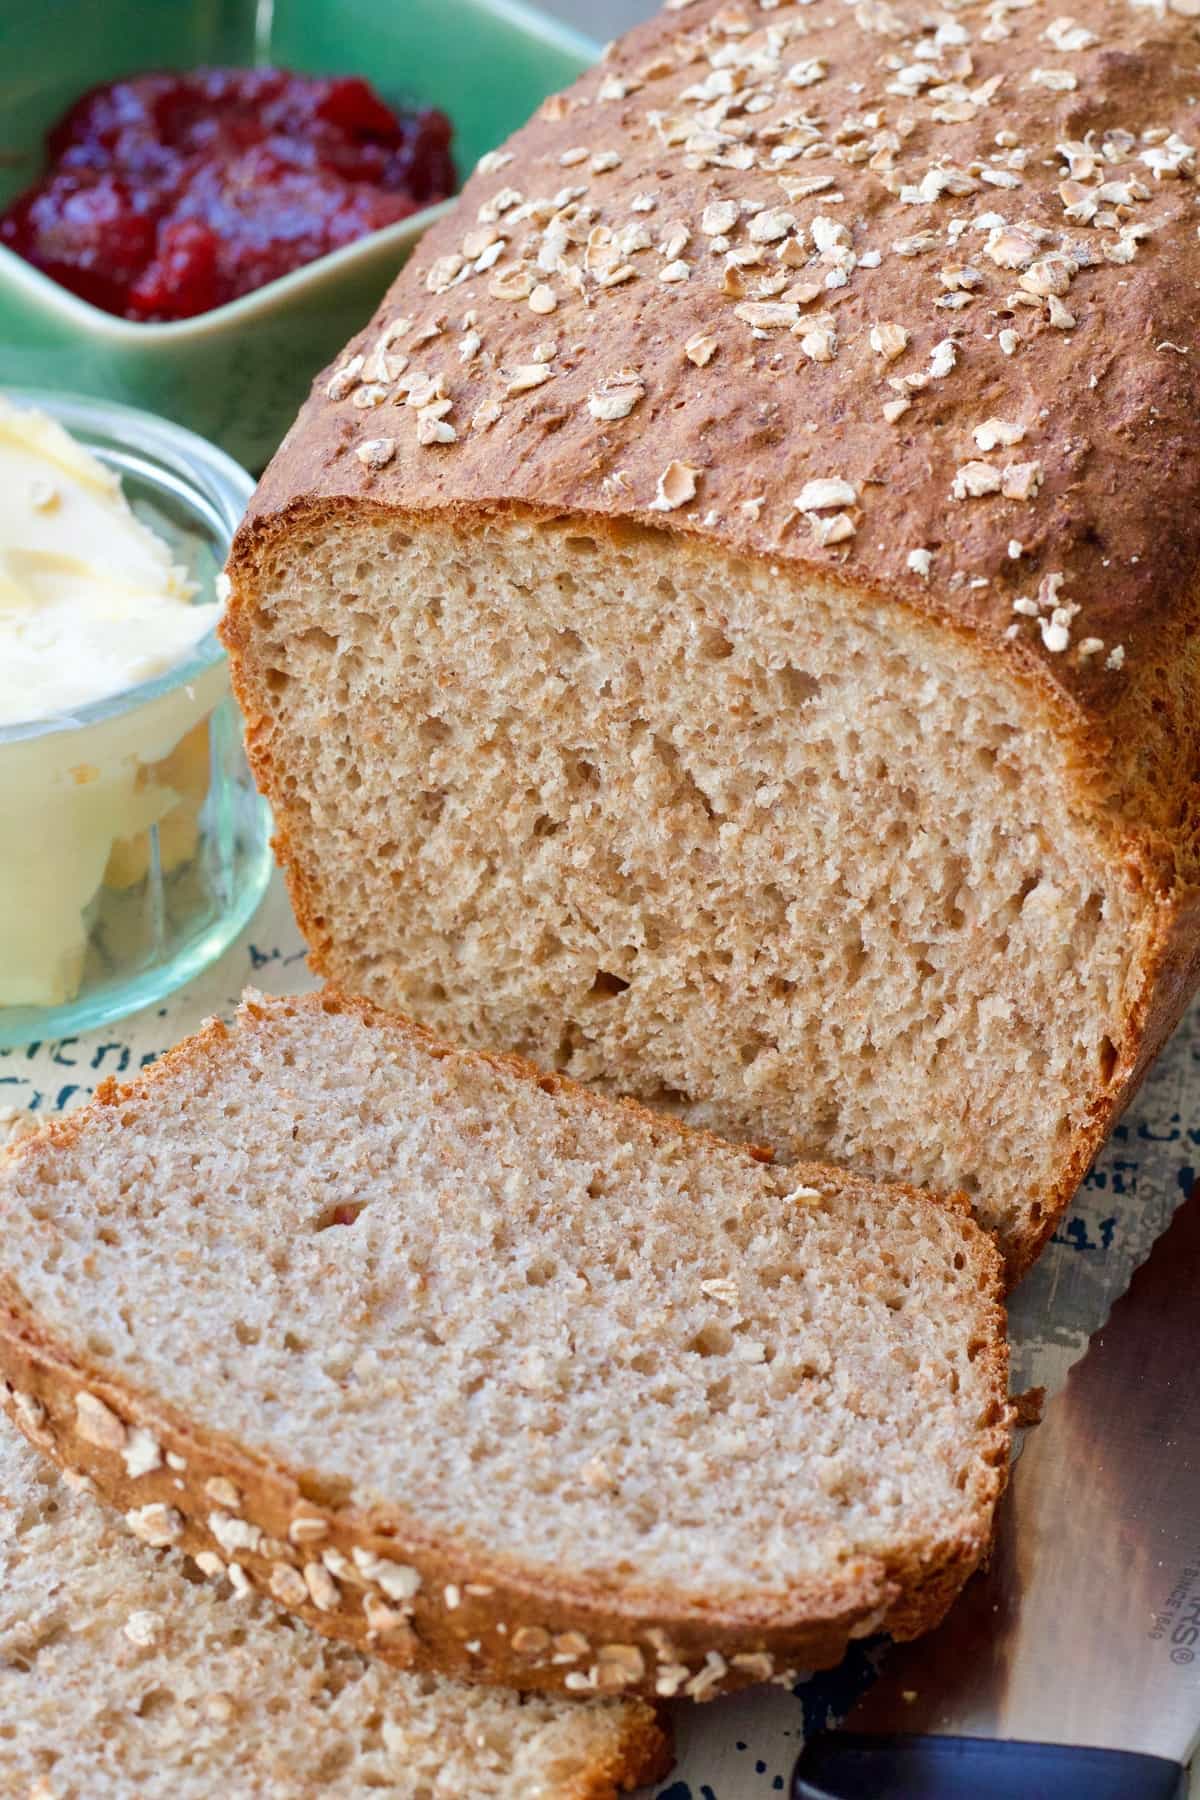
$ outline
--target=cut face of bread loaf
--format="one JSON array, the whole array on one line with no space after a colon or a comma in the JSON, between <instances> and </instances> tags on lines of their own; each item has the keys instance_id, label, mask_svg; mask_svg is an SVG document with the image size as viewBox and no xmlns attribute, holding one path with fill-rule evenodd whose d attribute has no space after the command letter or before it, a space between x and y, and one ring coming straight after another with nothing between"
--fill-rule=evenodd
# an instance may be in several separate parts
<instances>
[{"instance_id":1,"label":"cut face of bread loaf","mask_svg":"<svg viewBox=\"0 0 1200 1800\"><path fill-rule=\"evenodd\" d=\"M16 1800L298 1800L378 1794L412 1800L604 1800L664 1772L665 1741L647 1705L619 1700L573 1706L544 1695L524 1698L392 1669L322 1638L262 1601L203 1579L191 1558L138 1543L112 1513L59 1475L6 1424L0 1434L0 1791Z\"/></svg>"},{"instance_id":2,"label":"cut face of bread loaf","mask_svg":"<svg viewBox=\"0 0 1200 1800\"><path fill-rule=\"evenodd\" d=\"M217 1558L320 1628L403 1665L577 1695L686 1693L696 1697L839 1659L849 1638L880 1628L911 1635L936 1621L985 1549L1008 1452L1007 1360L995 1249L966 1215L911 1189L884 1189L824 1168L773 1169L745 1152L513 1061L454 1051L361 1003L314 996L301 1001L250 999L231 1029L213 1023L140 1079L14 1150L1 1168L0 1359L14 1417L62 1462L86 1470L142 1536Z\"/></svg>"},{"instance_id":3,"label":"cut face of bread loaf","mask_svg":"<svg viewBox=\"0 0 1200 1800\"><path fill-rule=\"evenodd\" d=\"M575 1075L671 1104L724 1133L969 1195L1019 1271L1036 1252L1194 985L1197 948L1196 780L1200 459L1194 451L1196 242L1190 88L1197 22L1103 0L1073 29L1043 0L1004 16L967 6L938 34L919 8L743 8L699 0L638 31L482 168L310 403L270 469L234 552L228 637L257 774L276 811L281 858L319 971L477 1045L514 1048Z\"/></svg>"}]
</instances>

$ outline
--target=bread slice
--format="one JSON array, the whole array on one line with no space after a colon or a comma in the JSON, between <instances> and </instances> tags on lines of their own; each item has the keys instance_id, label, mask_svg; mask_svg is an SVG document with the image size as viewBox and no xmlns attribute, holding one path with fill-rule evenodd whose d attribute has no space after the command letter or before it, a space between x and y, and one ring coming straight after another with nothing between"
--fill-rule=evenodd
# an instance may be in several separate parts
<instances>
[{"instance_id":1,"label":"bread slice","mask_svg":"<svg viewBox=\"0 0 1200 1800\"><path fill-rule=\"evenodd\" d=\"M1019 1273L1042 1244L1196 984L1200 964L1200 583L1200 359L1192 352L1200 252L1194 222L1196 7L1091 0L1068 30L1058 0L1036 0L934 29L931 9L882 4L770 7L690 0L635 31L480 168L308 403L266 476L234 548L227 636L256 768L317 972L473 1045L515 1050L579 1078L676 1105L713 1130L971 1197Z\"/></svg>"},{"instance_id":2,"label":"bread slice","mask_svg":"<svg viewBox=\"0 0 1200 1800\"><path fill-rule=\"evenodd\" d=\"M114 1515L83 1492L87 1481L66 1482L6 1423L0 1426L0 1792L14 1800L297 1800L380 1793L396 1800L604 1800L664 1772L667 1742L646 1704L618 1699L577 1705L546 1696L520 1696L395 1670L315 1634L268 1603L205 1580L190 1557L138 1544Z\"/></svg>"},{"instance_id":3,"label":"bread slice","mask_svg":"<svg viewBox=\"0 0 1200 1800\"><path fill-rule=\"evenodd\" d=\"M907 1188L881 1188L822 1167L774 1169L741 1150L514 1061L458 1051L365 1004L329 996L246 1000L232 1028L213 1022L127 1088L103 1087L92 1106L15 1149L0 1169L0 1370L60 1461L86 1471L146 1538L221 1557L318 1627L402 1665L570 1694L711 1692L838 1660L851 1637L882 1628L908 1636L935 1622L985 1550L1008 1456L1007 1354L995 1249L966 1215Z\"/></svg>"}]
</instances>

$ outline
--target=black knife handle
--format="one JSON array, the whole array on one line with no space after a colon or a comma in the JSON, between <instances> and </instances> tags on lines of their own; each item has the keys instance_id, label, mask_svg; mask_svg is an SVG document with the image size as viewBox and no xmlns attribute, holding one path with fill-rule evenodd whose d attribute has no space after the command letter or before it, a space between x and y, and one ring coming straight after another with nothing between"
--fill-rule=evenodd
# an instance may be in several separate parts
<instances>
[{"instance_id":1,"label":"black knife handle","mask_svg":"<svg viewBox=\"0 0 1200 1800\"><path fill-rule=\"evenodd\" d=\"M1175 1762L1147 1755L1104 1749L977 1738L830 1732L816 1735L805 1747L793 1775L791 1800L1178 1800L1185 1771Z\"/></svg>"}]
</instances>

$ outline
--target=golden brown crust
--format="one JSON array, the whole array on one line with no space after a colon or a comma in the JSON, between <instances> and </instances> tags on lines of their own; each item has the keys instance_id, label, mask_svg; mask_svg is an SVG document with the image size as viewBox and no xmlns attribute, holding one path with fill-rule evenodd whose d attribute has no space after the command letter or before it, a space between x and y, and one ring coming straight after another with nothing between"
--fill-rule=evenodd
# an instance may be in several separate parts
<instances>
[{"instance_id":1,"label":"golden brown crust","mask_svg":"<svg viewBox=\"0 0 1200 1800\"><path fill-rule=\"evenodd\" d=\"M1056 1186L1044 1203L1039 1203L1026 1232L1015 1234L1007 1246L1007 1282L1011 1288L1035 1261L1119 1117L1131 1101L1200 984L1200 890L1190 886L1170 896L1151 899L1156 915L1156 932L1146 960L1146 976L1126 1014L1119 1042L1114 1045L1114 1070L1104 1093L1099 1096L1086 1131L1077 1134Z\"/></svg>"},{"instance_id":2,"label":"golden brown crust","mask_svg":"<svg viewBox=\"0 0 1200 1800\"><path fill-rule=\"evenodd\" d=\"M514 1556L468 1554L398 1508L370 1510L349 1506L310 1472L196 1425L178 1409L103 1372L88 1354L48 1333L29 1310L13 1276L0 1276L0 1398L15 1423L60 1466L89 1474L101 1494L143 1530L168 1529L171 1542L194 1554L217 1554L316 1628L403 1667L429 1667L452 1677L547 1691L703 1698L840 1660L850 1639L880 1628L911 1637L935 1624L988 1547L995 1505L1006 1478L1011 1423L1007 1395L1008 1355L998 1253L959 1203L963 1250L980 1295L981 1331L978 1343L992 1397L972 1470L970 1523L954 1539L920 1546L891 1563L862 1555L827 1579L796 1585L780 1603L685 1605L669 1590L562 1575L553 1586ZM125 1086L106 1081L88 1106L15 1147L19 1161L75 1142L95 1108L130 1108L161 1083L211 1073L230 1033L214 1019ZM632 1111L661 1134L690 1134L691 1127L628 1102L610 1100L515 1057L469 1055L605 1113ZM368 1025L402 1026L436 1055L462 1056L423 1027L379 1010L369 1002L330 992L271 1002L272 1009L352 1011ZM300 1598L280 1566L303 1577L305 1565L332 1552L337 1597L328 1611ZM355 1550L418 1572L421 1585L400 1603L355 1566ZM138 1426L150 1434L161 1456L158 1466L130 1476L121 1450ZM80 1431L79 1393L87 1393L114 1417L106 1432ZM250 1000L243 1009L244 1029L265 1028L266 1013ZM215 1510L232 1519L237 1543L211 1526ZM313 1521L299 1546L288 1537L298 1513ZM375 1630L362 1609L365 1590L378 1592ZM821 1170L822 1181L866 1186L837 1172ZM215 1495L205 1485L230 1481L237 1494ZM918 1190L899 1189L924 1207L938 1204Z\"/></svg>"},{"instance_id":3,"label":"golden brown crust","mask_svg":"<svg viewBox=\"0 0 1200 1800\"><path fill-rule=\"evenodd\" d=\"M628 1703L621 1721L621 1736L610 1757L597 1758L584 1777L569 1791L563 1791L562 1800L616 1800L617 1795L659 1781L671 1771L674 1761L671 1733L662 1716L653 1706L634 1700Z\"/></svg>"},{"instance_id":4,"label":"golden brown crust","mask_svg":"<svg viewBox=\"0 0 1200 1800\"><path fill-rule=\"evenodd\" d=\"M1196 20L1121 0L1098 0L1071 33L1051 0L1008 12L971 4L935 39L925 9L875 0L849 11L694 0L635 31L475 174L458 206L426 238L370 323L315 391L263 481L234 553L234 572L251 569L260 534L297 507L364 503L472 518L513 505L652 525L824 575L979 634L1055 707L1097 799L1170 839L1190 879L1195 871L1200 730L1194 705L1200 560L1200 459L1195 452L1197 239L1194 172ZM857 495L817 509L825 524L843 510L852 531L829 539L794 502L810 480L847 480ZM658 480L673 462L696 470L695 497L658 511ZM966 464L992 470L1017 492L953 498ZM720 234L704 209L733 201L741 214ZM782 306L795 327L755 324L759 305ZM698 364L684 350L698 335L716 340L711 360ZM809 341L819 314L831 315L835 345ZM1022 433L981 438L975 432L995 420ZM930 549L927 575L908 558Z\"/></svg>"}]
</instances>

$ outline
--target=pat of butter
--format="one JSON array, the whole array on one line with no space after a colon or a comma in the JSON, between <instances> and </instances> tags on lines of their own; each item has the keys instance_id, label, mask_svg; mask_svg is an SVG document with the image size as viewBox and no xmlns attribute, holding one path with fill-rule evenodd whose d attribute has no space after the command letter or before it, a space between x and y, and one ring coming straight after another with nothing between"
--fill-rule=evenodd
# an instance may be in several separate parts
<instances>
[{"instance_id":1,"label":"pat of butter","mask_svg":"<svg viewBox=\"0 0 1200 1800\"><path fill-rule=\"evenodd\" d=\"M115 475L51 418L0 399L0 727L51 719L98 700L118 695L177 664L217 622L219 606L190 604L195 590L163 541L133 514Z\"/></svg>"},{"instance_id":2,"label":"pat of butter","mask_svg":"<svg viewBox=\"0 0 1200 1800\"><path fill-rule=\"evenodd\" d=\"M163 541L134 516L115 476L50 418L0 400L0 726L11 734L0 746L0 1006L61 1004L78 992L87 953L89 909L103 886L123 890L143 879L150 865L148 832L158 826L158 869L191 855L206 780L207 740L204 722L228 690L227 668L215 661L194 681L85 725L74 716L81 707L117 696L180 663L217 621L220 606L190 604L194 589Z\"/></svg>"}]
</instances>

